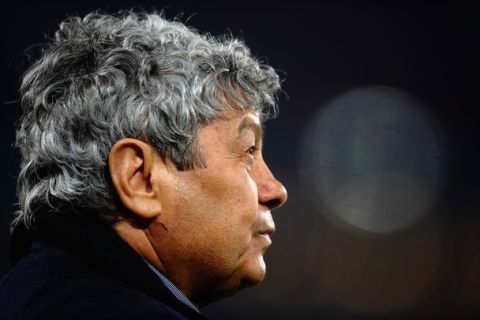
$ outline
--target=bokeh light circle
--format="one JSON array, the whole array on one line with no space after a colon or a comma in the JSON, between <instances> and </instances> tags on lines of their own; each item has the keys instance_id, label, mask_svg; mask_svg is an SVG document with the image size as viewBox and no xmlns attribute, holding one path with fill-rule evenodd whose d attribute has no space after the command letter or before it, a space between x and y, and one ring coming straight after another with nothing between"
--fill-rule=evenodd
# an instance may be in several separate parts
<instances>
[{"instance_id":1,"label":"bokeh light circle","mask_svg":"<svg viewBox=\"0 0 480 320\"><path fill-rule=\"evenodd\" d=\"M444 146L435 121L426 108L420 101L404 91L392 87L374 86L352 90L338 97L320 109L304 135L302 159L302 176L314 189L319 199L331 214L350 225L370 232L383 233L394 232L410 225L428 213L438 197L440 184L442 177L442 154Z\"/></svg>"}]
</instances>

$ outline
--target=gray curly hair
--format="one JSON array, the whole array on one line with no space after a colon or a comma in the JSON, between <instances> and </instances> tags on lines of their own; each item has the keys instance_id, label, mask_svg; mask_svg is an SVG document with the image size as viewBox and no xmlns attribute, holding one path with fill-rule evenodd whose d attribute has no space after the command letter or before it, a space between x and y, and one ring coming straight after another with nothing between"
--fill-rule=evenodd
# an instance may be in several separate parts
<instances>
[{"instance_id":1,"label":"gray curly hair","mask_svg":"<svg viewBox=\"0 0 480 320\"><path fill-rule=\"evenodd\" d=\"M111 15L94 12L84 18L72 17L62 22L53 40L45 49L41 57L25 73L21 87L23 114L17 134L16 143L21 152L22 159L18 181L19 210L13 224L22 223L33 228L36 215L42 211L98 214L104 221L111 222L118 220L124 211L112 186L107 164L109 151L115 142L126 137L143 139L154 146L162 156L171 159L180 170L190 170L201 164L201 158L195 144L198 129L207 124L228 108L240 109L255 108L263 117L276 114L276 94L280 88L279 77L272 68L253 58L243 42L231 37L215 38L209 35L203 35L177 21L167 21L162 15L127 12Z\"/></svg>"}]
</instances>

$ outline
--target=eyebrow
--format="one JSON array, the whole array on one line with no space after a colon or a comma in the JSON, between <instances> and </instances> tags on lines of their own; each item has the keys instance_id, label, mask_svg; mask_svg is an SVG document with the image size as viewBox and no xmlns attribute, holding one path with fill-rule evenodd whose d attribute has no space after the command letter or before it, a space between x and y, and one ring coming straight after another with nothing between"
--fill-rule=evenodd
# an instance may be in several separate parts
<instances>
[{"instance_id":1,"label":"eyebrow","mask_svg":"<svg viewBox=\"0 0 480 320\"><path fill-rule=\"evenodd\" d=\"M248 118L243 119L243 120L239 126L238 131L238 138L245 129L249 129L253 131L255 135L257 140L262 140L263 136L263 131L261 126L255 122L250 118L246 117Z\"/></svg>"}]
</instances>

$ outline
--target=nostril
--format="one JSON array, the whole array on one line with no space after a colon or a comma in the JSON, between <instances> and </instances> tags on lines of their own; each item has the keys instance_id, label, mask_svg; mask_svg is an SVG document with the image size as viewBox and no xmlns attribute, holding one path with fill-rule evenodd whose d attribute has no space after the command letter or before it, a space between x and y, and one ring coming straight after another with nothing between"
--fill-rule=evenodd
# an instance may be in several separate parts
<instances>
[{"instance_id":1,"label":"nostril","mask_svg":"<svg viewBox=\"0 0 480 320\"><path fill-rule=\"evenodd\" d=\"M279 206L280 204L280 200L278 199L272 199L274 200L270 200L263 204L271 210Z\"/></svg>"},{"instance_id":2,"label":"nostril","mask_svg":"<svg viewBox=\"0 0 480 320\"><path fill-rule=\"evenodd\" d=\"M259 185L258 193L259 197L259 203L265 206L270 210L272 210L281 206L286 202L287 198L287 192L284 186L280 182L273 178L273 183Z\"/></svg>"},{"instance_id":3,"label":"nostril","mask_svg":"<svg viewBox=\"0 0 480 320\"><path fill-rule=\"evenodd\" d=\"M282 205L284 201L278 198L276 198L263 202L263 204L270 210L272 210L276 208L281 206Z\"/></svg>"}]
</instances>

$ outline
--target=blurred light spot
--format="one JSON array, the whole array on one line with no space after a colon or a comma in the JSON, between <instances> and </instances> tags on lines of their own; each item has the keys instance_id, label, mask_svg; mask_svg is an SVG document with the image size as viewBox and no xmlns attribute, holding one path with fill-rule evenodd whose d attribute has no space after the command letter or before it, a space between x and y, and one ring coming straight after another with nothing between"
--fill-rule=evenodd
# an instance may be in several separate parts
<instances>
[{"instance_id":1,"label":"blurred light spot","mask_svg":"<svg viewBox=\"0 0 480 320\"><path fill-rule=\"evenodd\" d=\"M345 222L363 230L380 233L393 232L411 225L429 211L437 198L439 190L439 183L442 177L441 159L444 144L430 115L421 103L405 92L389 87L366 87L345 93L321 109L305 134L302 164L303 176L313 186L318 198L326 207L328 212L338 217Z\"/></svg>"}]
</instances>

